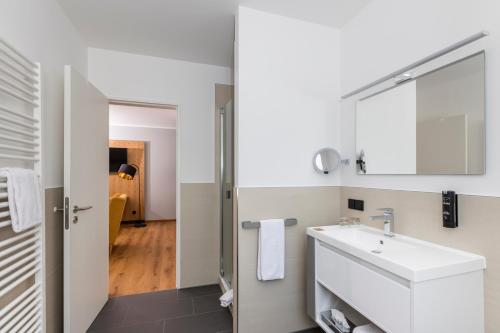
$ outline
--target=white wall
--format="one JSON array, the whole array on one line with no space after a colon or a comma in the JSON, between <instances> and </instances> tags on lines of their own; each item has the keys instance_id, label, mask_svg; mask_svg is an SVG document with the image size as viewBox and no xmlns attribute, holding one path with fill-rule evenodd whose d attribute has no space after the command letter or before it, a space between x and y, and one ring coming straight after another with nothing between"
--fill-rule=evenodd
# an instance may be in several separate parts
<instances>
[{"instance_id":1,"label":"white wall","mask_svg":"<svg viewBox=\"0 0 500 333\"><path fill-rule=\"evenodd\" d=\"M500 77L495 74L500 72L500 22L497 17L500 10L500 2L492 0L464 1L444 0L437 1L431 0L413 1L409 0L378 0L372 2L341 31L341 50L342 92L346 93L482 30L490 31L490 36L445 58L448 62L486 48L486 98L486 174L482 176L364 176L356 175L354 164L342 171L342 184L346 186L412 190L437 192L446 189L452 189L465 194L500 195L500 188L497 183L500 178L500 151L496 148L500 138L498 127L500 123L500 96L496 92L500 86ZM342 148L351 158L355 158L354 121L354 113L355 97L342 102L341 120Z\"/></svg>"},{"instance_id":2,"label":"white wall","mask_svg":"<svg viewBox=\"0 0 500 333\"><path fill-rule=\"evenodd\" d=\"M177 124L177 112L174 108L170 109L147 107L120 105L113 104L109 106L109 120L111 125L122 126L132 126L162 128L176 128Z\"/></svg>"},{"instance_id":3,"label":"white wall","mask_svg":"<svg viewBox=\"0 0 500 333\"><path fill-rule=\"evenodd\" d=\"M19 0L13 1L1 0L0 5L0 36L10 43L33 61L40 62L42 66L43 102L42 106L44 133L43 151L44 155L44 177L46 187L57 187L63 185L63 65L72 65L85 76L87 75L87 57L86 46L73 25L67 18L56 0Z\"/></svg>"},{"instance_id":4,"label":"white wall","mask_svg":"<svg viewBox=\"0 0 500 333\"><path fill-rule=\"evenodd\" d=\"M109 98L177 105L179 109L178 115L180 124L181 146L181 168L180 172L181 182L188 183L214 183L214 142L215 138L214 131L215 83L232 84L232 70L228 68L161 58L90 48L88 52L89 62L88 66L89 74L89 80Z\"/></svg>"},{"instance_id":5,"label":"white wall","mask_svg":"<svg viewBox=\"0 0 500 333\"><path fill-rule=\"evenodd\" d=\"M130 140L145 141L145 220L176 219L176 130L174 129L143 127L119 126L110 126L110 139L115 140Z\"/></svg>"},{"instance_id":6,"label":"white wall","mask_svg":"<svg viewBox=\"0 0 500 333\"><path fill-rule=\"evenodd\" d=\"M338 174L325 177L314 172L312 165L313 154L322 147L340 148L339 123L339 86L340 82L339 59L339 32L335 29L315 24L258 11L240 6L238 14L236 57L237 85L236 89L237 113L236 121L238 162L237 167L237 187L300 186L333 185L340 183Z\"/></svg>"}]
</instances>

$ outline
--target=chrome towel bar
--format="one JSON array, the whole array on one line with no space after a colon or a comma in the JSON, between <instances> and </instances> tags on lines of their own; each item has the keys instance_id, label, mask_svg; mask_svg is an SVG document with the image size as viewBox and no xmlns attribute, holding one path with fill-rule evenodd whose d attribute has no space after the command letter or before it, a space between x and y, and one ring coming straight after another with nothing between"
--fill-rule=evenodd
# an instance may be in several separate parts
<instances>
[{"instance_id":1,"label":"chrome towel bar","mask_svg":"<svg viewBox=\"0 0 500 333\"><path fill-rule=\"evenodd\" d=\"M260 222L247 221L243 221L242 224L243 229L259 229L261 224ZM287 218L285 219L284 220L284 225L287 226L291 226L296 225L298 224L298 220L295 218Z\"/></svg>"}]
</instances>

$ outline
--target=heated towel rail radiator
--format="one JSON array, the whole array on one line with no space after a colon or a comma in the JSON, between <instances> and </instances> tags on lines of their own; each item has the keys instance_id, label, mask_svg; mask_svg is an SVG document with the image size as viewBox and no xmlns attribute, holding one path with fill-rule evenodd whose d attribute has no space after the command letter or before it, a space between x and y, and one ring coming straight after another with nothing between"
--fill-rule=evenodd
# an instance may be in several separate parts
<instances>
[{"instance_id":1,"label":"heated towel rail radiator","mask_svg":"<svg viewBox=\"0 0 500 333\"><path fill-rule=\"evenodd\" d=\"M0 179L0 333L19 333L45 332L45 322L44 251L44 224L19 233L13 233L9 213L6 179ZM41 84L40 65L31 61L0 37L0 167L19 167L33 169L41 178Z\"/></svg>"}]
</instances>

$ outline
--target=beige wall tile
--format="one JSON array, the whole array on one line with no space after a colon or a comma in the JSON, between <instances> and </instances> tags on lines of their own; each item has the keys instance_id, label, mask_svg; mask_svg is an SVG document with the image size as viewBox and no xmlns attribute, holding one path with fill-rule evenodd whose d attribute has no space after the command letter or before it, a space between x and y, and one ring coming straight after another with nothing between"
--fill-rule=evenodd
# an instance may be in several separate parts
<instances>
[{"instance_id":1,"label":"beige wall tile","mask_svg":"<svg viewBox=\"0 0 500 333\"><path fill-rule=\"evenodd\" d=\"M45 236L46 240L45 244L46 262L46 305L47 327L47 332L56 333L63 332L63 214L59 212L54 214L53 207L62 207L63 203L63 187L51 188L45 190Z\"/></svg>"},{"instance_id":2,"label":"beige wall tile","mask_svg":"<svg viewBox=\"0 0 500 333\"><path fill-rule=\"evenodd\" d=\"M300 187L296 188L238 188L238 333L291 332L315 326L306 314L305 284L306 274L305 262L306 250L306 236L305 229L310 226L332 224L340 217L339 201L340 197L340 189L336 187ZM264 282L258 281L256 277L257 243L258 230L245 230L241 228L241 222L247 220L255 221L275 217L294 217L298 219L298 226L286 227L286 250L285 267L286 275L284 280Z\"/></svg>"},{"instance_id":3,"label":"beige wall tile","mask_svg":"<svg viewBox=\"0 0 500 333\"><path fill-rule=\"evenodd\" d=\"M181 288L201 285L214 284L218 282L220 242L220 229L219 222L217 218L217 192L215 183L181 183L181 220L179 224L180 232L180 284Z\"/></svg>"},{"instance_id":4,"label":"beige wall tile","mask_svg":"<svg viewBox=\"0 0 500 333\"><path fill-rule=\"evenodd\" d=\"M459 195L459 227L455 229L442 228L441 209L441 193L433 193L389 190L343 187L341 191L341 211L343 215L360 217L362 223L382 228L382 222L370 222L367 216L380 214L375 209L379 207L391 207L395 209L395 231L402 234L475 253L485 256L487 261L487 269L485 273L485 297L486 333L497 333L500 326L500 278L500 243L498 239L500 232L500 198L494 197ZM347 209L347 198L361 199L365 200L365 212L360 212Z\"/></svg>"},{"instance_id":5,"label":"beige wall tile","mask_svg":"<svg viewBox=\"0 0 500 333\"><path fill-rule=\"evenodd\" d=\"M47 274L46 279L46 310L47 308L46 317L46 324L47 322L46 332L63 333L63 267L61 267L50 274Z\"/></svg>"},{"instance_id":6,"label":"beige wall tile","mask_svg":"<svg viewBox=\"0 0 500 333\"><path fill-rule=\"evenodd\" d=\"M46 244L45 248L46 254L46 270L47 274L50 274L62 267L63 261L63 212L54 213L52 208L56 206L62 209L63 201L63 188L51 188L45 190L45 221L45 230Z\"/></svg>"}]
</instances>

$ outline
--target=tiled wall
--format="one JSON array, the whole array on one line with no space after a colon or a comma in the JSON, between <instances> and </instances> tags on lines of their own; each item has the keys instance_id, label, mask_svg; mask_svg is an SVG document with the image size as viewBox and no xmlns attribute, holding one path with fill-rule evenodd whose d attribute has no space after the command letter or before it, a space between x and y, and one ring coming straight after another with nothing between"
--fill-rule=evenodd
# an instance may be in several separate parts
<instances>
[{"instance_id":1,"label":"tiled wall","mask_svg":"<svg viewBox=\"0 0 500 333\"><path fill-rule=\"evenodd\" d=\"M441 193L419 192L343 187L295 187L291 188L239 188L238 195L238 320L239 333L280 332L291 332L313 326L312 322L306 317L305 304L305 230L308 226L333 224L341 216L358 216L362 223L382 229L382 222L369 221L368 216L381 214L376 209L382 207L391 207L395 209L396 232L421 239L479 254L485 256L487 261L487 269L485 273L485 313L486 333L496 333L500 324L500 274L500 198L496 197L459 195L459 227L455 229L442 228L441 215ZM286 229L286 279L281 281L259 282L256 278L257 236L256 230L243 230L240 223L245 220L257 220L272 217L297 217L300 225ZM347 209L347 198L352 198L365 200L365 212L360 212Z\"/></svg>"},{"instance_id":2,"label":"tiled wall","mask_svg":"<svg viewBox=\"0 0 500 333\"><path fill-rule=\"evenodd\" d=\"M182 218L181 231L181 251L182 255L181 266L181 287L187 287L217 283L219 260L219 236L218 222L215 217L215 184L211 184L182 184L181 189L182 204L181 209ZM46 189L46 290L47 332L56 333L63 331L63 213L53 213L53 206L61 207L63 202L63 187Z\"/></svg>"},{"instance_id":3,"label":"tiled wall","mask_svg":"<svg viewBox=\"0 0 500 333\"><path fill-rule=\"evenodd\" d=\"M340 217L340 209L338 205L340 197L340 187L295 187L291 188L238 188L238 329L238 333L265 333L269 332L286 333L316 326L306 315L306 238L305 229L310 226L325 224L332 224ZM241 222L247 220L256 221L267 218L293 217L298 219L298 225L286 228L285 280L261 282L256 279L257 254L257 230L250 230L242 229Z\"/></svg>"},{"instance_id":4,"label":"tiled wall","mask_svg":"<svg viewBox=\"0 0 500 333\"><path fill-rule=\"evenodd\" d=\"M217 218L217 191L215 183L181 183L181 220L178 225L180 229L180 288L213 284L218 282L220 244L220 224Z\"/></svg>"},{"instance_id":5,"label":"tiled wall","mask_svg":"<svg viewBox=\"0 0 500 333\"><path fill-rule=\"evenodd\" d=\"M53 206L62 207L63 203L63 187L51 188L45 190L45 233L46 241L45 245L46 257L46 311L47 327L46 332L55 333L63 332L63 215L61 212L53 213Z\"/></svg>"},{"instance_id":6,"label":"tiled wall","mask_svg":"<svg viewBox=\"0 0 500 333\"><path fill-rule=\"evenodd\" d=\"M63 217L62 213L53 213L53 206L61 207L63 202L63 188L58 188L45 189L45 235L46 239L45 246L46 261L45 266L46 292L46 332L55 333L63 333ZM5 304L14 298L12 296L18 295L28 288L33 284L34 280L27 280L7 295L5 299L0 299L0 304Z\"/></svg>"},{"instance_id":7,"label":"tiled wall","mask_svg":"<svg viewBox=\"0 0 500 333\"><path fill-rule=\"evenodd\" d=\"M355 216L360 217L362 223L382 228L382 222L372 222L368 220L368 216L381 214L375 209L381 207L390 207L395 209L395 231L402 234L475 253L485 256L487 261L487 269L485 273L485 320L487 333L498 333L500 324L500 276L500 198L496 197L459 195L459 227L455 229L442 228L441 209L441 193L435 193L373 189L365 188L341 187L341 211L343 216ZM358 212L347 208L347 198L361 199L365 201L365 212Z\"/></svg>"}]
</instances>

